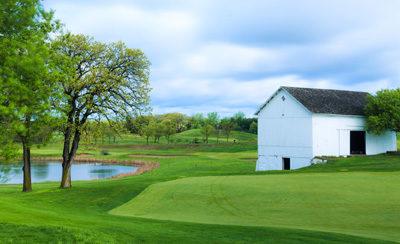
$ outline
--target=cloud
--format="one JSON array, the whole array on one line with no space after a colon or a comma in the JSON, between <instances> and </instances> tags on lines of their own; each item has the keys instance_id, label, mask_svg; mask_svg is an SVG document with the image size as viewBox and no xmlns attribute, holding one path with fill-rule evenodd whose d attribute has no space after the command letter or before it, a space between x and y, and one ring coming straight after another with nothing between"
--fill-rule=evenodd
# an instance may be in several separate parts
<instances>
[{"instance_id":1,"label":"cloud","mask_svg":"<svg viewBox=\"0 0 400 244\"><path fill-rule=\"evenodd\" d=\"M252 117L257 109L271 96L273 92L281 86L292 86L318 88L365 91L373 93L377 87L388 88L392 88L392 83L388 80L384 80L370 81L349 86L338 84L335 80L323 79L314 79L316 80L304 79L295 75L281 76L255 80L239 81L232 79L199 80L193 79L189 79L168 80L168 86L156 86L152 93L153 103L155 108L154 113L180 111L190 114L198 112L203 113L214 111L218 112L224 116L231 115L239 111L243 111L247 116Z\"/></svg>"},{"instance_id":2,"label":"cloud","mask_svg":"<svg viewBox=\"0 0 400 244\"><path fill-rule=\"evenodd\" d=\"M194 1L172 0L158 1L154 0L142 1L117 0L112 1L44 0L44 7L56 9L56 16L66 23L66 27L74 33L84 33L94 36L97 40L105 42L123 40L129 47L142 49L152 62L151 84L154 89L151 94L154 111L191 113L217 111L227 116L241 110L250 116L280 85L357 90L372 92L384 88L392 88L400 86L400 30L398 26L400 18L397 12L400 7L400 1L392 0L381 2L371 0L337 1L303 0L251 0L247 1L233 0L210 0Z\"/></svg>"}]
</instances>

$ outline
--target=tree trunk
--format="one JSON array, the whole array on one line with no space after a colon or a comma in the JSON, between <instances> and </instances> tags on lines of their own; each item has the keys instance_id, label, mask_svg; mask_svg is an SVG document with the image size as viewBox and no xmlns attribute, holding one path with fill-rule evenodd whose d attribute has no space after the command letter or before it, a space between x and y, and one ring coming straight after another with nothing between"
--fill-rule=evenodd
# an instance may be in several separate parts
<instances>
[{"instance_id":1,"label":"tree trunk","mask_svg":"<svg viewBox=\"0 0 400 244\"><path fill-rule=\"evenodd\" d=\"M148 146L149 142L149 137L146 137L146 143Z\"/></svg>"},{"instance_id":2,"label":"tree trunk","mask_svg":"<svg viewBox=\"0 0 400 244\"><path fill-rule=\"evenodd\" d=\"M24 163L23 170L24 175L23 182L23 192L27 192L32 190L31 175L31 171L30 152L30 147L27 146L25 141L23 139L23 159Z\"/></svg>"},{"instance_id":3,"label":"tree trunk","mask_svg":"<svg viewBox=\"0 0 400 244\"><path fill-rule=\"evenodd\" d=\"M74 137L71 147L70 151L69 149L69 139L65 141L67 142L68 140L68 143L64 143L63 159L62 168L62 177L60 187L63 188L69 188L72 186L71 183L71 166L75 156L78 149L80 138L80 132L76 130Z\"/></svg>"},{"instance_id":4,"label":"tree trunk","mask_svg":"<svg viewBox=\"0 0 400 244\"><path fill-rule=\"evenodd\" d=\"M116 142L116 136L113 136L113 141L115 145Z\"/></svg>"},{"instance_id":5,"label":"tree trunk","mask_svg":"<svg viewBox=\"0 0 400 244\"><path fill-rule=\"evenodd\" d=\"M71 163L65 162L63 162L62 167L62 176L61 183L60 187L63 188L70 188L72 186L71 183Z\"/></svg>"}]
</instances>

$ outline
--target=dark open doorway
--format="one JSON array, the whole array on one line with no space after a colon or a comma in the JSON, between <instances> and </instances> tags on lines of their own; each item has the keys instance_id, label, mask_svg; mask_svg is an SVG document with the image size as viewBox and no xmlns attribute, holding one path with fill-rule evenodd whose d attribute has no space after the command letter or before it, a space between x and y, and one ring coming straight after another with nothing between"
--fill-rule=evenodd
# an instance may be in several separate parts
<instances>
[{"instance_id":1,"label":"dark open doorway","mask_svg":"<svg viewBox=\"0 0 400 244\"><path fill-rule=\"evenodd\" d=\"M366 154L365 131L350 131L350 154Z\"/></svg>"},{"instance_id":2,"label":"dark open doorway","mask_svg":"<svg viewBox=\"0 0 400 244\"><path fill-rule=\"evenodd\" d=\"M282 158L283 170L290 170L290 158Z\"/></svg>"}]
</instances>

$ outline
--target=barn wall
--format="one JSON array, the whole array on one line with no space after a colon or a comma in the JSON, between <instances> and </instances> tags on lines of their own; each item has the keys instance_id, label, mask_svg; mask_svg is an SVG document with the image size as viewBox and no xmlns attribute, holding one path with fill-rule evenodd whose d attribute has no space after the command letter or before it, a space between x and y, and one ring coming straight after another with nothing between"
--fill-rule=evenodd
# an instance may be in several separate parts
<instances>
[{"instance_id":1,"label":"barn wall","mask_svg":"<svg viewBox=\"0 0 400 244\"><path fill-rule=\"evenodd\" d=\"M364 131L365 119L363 116L334 115L318 114L313 114L312 118L313 138L313 156L346 156L350 154L350 131ZM367 133L366 134L366 154L369 155L373 154L384 153L389 150L396 150L396 133L387 131L385 134L379 136Z\"/></svg>"},{"instance_id":2,"label":"barn wall","mask_svg":"<svg viewBox=\"0 0 400 244\"><path fill-rule=\"evenodd\" d=\"M396 133L392 131L388 131L382 135L376 135L367 133L366 136L366 154L369 155L384 153L388 151L396 151L397 149L397 142Z\"/></svg>"},{"instance_id":3,"label":"barn wall","mask_svg":"<svg viewBox=\"0 0 400 244\"><path fill-rule=\"evenodd\" d=\"M258 158L256 170L282 170L282 157L286 157L291 159L291 169L299 168L309 165L312 157L312 124L311 113L289 94L285 90L281 90L267 105L258 115ZM286 97L283 102L282 96Z\"/></svg>"}]
</instances>

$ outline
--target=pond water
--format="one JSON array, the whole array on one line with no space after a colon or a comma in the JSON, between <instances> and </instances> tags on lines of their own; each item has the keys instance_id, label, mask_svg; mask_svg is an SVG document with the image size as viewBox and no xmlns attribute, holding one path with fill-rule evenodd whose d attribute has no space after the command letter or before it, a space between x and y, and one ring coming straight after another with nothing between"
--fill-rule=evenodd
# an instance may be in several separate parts
<instances>
[{"instance_id":1,"label":"pond water","mask_svg":"<svg viewBox=\"0 0 400 244\"><path fill-rule=\"evenodd\" d=\"M137 167L132 166L103 164L101 163L90 163L85 164L73 164L71 167L71 181L82 180L105 179L122 173L133 172L137 170ZM31 175L33 183L49 181L60 181L61 179L62 168L61 163L55 162L31 162ZM0 184L23 184L23 173L22 168L23 164L21 161L20 163L8 165L0 165Z\"/></svg>"}]
</instances>

